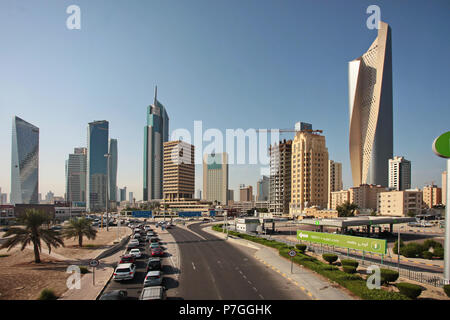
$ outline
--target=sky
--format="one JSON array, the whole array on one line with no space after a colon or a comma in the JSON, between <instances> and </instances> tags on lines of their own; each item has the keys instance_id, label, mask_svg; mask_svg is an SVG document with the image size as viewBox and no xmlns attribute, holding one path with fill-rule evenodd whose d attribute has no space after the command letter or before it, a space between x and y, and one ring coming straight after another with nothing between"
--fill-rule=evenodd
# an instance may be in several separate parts
<instances>
[{"instance_id":1,"label":"sky","mask_svg":"<svg viewBox=\"0 0 450 320\"><path fill-rule=\"evenodd\" d=\"M434 155L430 146L436 137L450 129L450 82L449 1L361 0L330 1L270 0L192 0L188 1L160 0L127 1L121 0L51 0L2 0L0 4L0 144L0 186L3 192L10 192L11 135L12 119L16 115L40 128L39 191L44 196L50 190L63 197L65 183L64 164L74 147L86 146L87 123L96 120L109 120L110 138L118 138L118 186L133 192L136 200L142 199L143 137L147 106L153 102L154 86L158 85L158 99L166 107L170 120L170 131L183 128L193 132L194 121L202 121L203 129L216 128L223 132L227 129L272 128L293 128L296 121L312 123L314 129L322 129L325 136L330 159L343 163L343 187L352 186L348 147L349 116L348 95L348 62L363 54L377 36L377 31L366 28L367 7L374 4L381 8L381 19L392 27L394 134L394 155L402 155L412 162L412 187L420 187L430 183L441 184L441 173L445 168L445 160ZM230 169L230 189L234 189L237 201L239 183L255 187L261 173L259 165L232 165ZM68 30L66 20L70 15L65 10L74 3L81 9L81 30ZM196 189L202 189L202 166L196 166ZM294 133L285 133L280 138L292 138Z\"/></svg>"}]
</instances>

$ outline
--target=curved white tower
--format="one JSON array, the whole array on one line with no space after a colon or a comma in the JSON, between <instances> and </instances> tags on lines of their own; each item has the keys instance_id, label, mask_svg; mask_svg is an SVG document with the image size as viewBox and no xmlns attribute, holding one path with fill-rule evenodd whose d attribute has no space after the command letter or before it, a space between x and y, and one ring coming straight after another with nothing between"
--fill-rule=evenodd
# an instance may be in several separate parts
<instances>
[{"instance_id":1,"label":"curved white tower","mask_svg":"<svg viewBox=\"0 0 450 320\"><path fill-rule=\"evenodd\" d=\"M377 37L365 54L349 63L349 96L350 118L349 146L351 167L354 187L363 184L373 184L388 187L388 162L393 153L393 114L392 91L392 65L391 42L391 30L388 24L380 21Z\"/></svg>"}]
</instances>

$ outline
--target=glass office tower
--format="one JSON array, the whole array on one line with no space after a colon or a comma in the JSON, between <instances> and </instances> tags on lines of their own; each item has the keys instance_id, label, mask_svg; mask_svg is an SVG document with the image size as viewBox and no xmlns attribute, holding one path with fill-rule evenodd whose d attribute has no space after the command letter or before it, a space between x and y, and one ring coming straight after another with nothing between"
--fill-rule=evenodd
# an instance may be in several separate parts
<instances>
[{"instance_id":1,"label":"glass office tower","mask_svg":"<svg viewBox=\"0 0 450 320\"><path fill-rule=\"evenodd\" d=\"M110 155L109 172L109 200L112 201L117 201L117 176L118 160L118 156L117 139L110 139L109 150Z\"/></svg>"},{"instance_id":2,"label":"glass office tower","mask_svg":"<svg viewBox=\"0 0 450 320\"><path fill-rule=\"evenodd\" d=\"M86 190L87 210L91 211L104 210L106 206L107 170L107 159L104 155L108 153L108 145L109 125L108 121L102 120L104 121L95 121L88 124L87 145L87 179Z\"/></svg>"},{"instance_id":3,"label":"glass office tower","mask_svg":"<svg viewBox=\"0 0 450 320\"><path fill-rule=\"evenodd\" d=\"M155 199L162 199L163 191L163 144L168 141L169 123L169 119L166 111L164 107L157 99L157 88L155 88L155 92L154 103L147 108L147 125L144 129L144 150L143 195L143 200L147 201Z\"/></svg>"},{"instance_id":4,"label":"glass office tower","mask_svg":"<svg viewBox=\"0 0 450 320\"><path fill-rule=\"evenodd\" d=\"M39 128L31 124L16 116L13 118L12 131L11 173L11 204L38 204L39 165Z\"/></svg>"}]
</instances>

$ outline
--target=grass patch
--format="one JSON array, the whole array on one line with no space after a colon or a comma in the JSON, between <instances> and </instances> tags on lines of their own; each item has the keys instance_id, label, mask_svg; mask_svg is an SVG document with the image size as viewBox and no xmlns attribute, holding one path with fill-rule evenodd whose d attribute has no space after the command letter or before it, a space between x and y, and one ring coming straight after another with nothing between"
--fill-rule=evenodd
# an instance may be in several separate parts
<instances>
[{"instance_id":1,"label":"grass patch","mask_svg":"<svg viewBox=\"0 0 450 320\"><path fill-rule=\"evenodd\" d=\"M0 258L8 257L10 255L8 254L0 254Z\"/></svg>"},{"instance_id":2,"label":"grass patch","mask_svg":"<svg viewBox=\"0 0 450 320\"><path fill-rule=\"evenodd\" d=\"M301 265L337 283L359 297L366 300L410 300L407 296L397 292L392 292L380 289L373 289L371 290L367 287L366 282L362 277L356 274L349 274L342 271L336 267L322 262L317 259L306 254L297 251L297 255L292 258L293 262L299 265ZM280 255L286 258L291 258L288 254L290 247L283 243L278 242L274 240L269 240L255 236L240 233L233 231L228 231L229 234L237 237L278 249ZM212 227L212 229L219 232L223 232L222 225L216 225Z\"/></svg>"},{"instance_id":3,"label":"grass patch","mask_svg":"<svg viewBox=\"0 0 450 320\"><path fill-rule=\"evenodd\" d=\"M101 247L100 245L92 244L86 244L82 246L84 247L82 248L96 248Z\"/></svg>"}]
</instances>

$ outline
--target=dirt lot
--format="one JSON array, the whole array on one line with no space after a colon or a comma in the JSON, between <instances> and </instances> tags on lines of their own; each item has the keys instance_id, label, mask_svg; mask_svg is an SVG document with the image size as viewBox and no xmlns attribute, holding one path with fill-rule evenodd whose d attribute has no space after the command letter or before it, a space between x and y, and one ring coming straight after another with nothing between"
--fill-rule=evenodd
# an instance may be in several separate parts
<instances>
[{"instance_id":1,"label":"dirt lot","mask_svg":"<svg viewBox=\"0 0 450 320\"><path fill-rule=\"evenodd\" d=\"M95 240L90 240L84 239L83 244L89 246L84 248L78 248L78 241L71 239L65 239L65 248L52 249L52 256L49 256L47 247L43 244L42 248L41 257L42 262L38 264L34 263L34 255L32 250L28 248L20 252L20 246L10 250L9 252L5 249L0 250L0 300L32 300L38 297L42 289L47 288L53 289L58 297L67 290L66 283L67 279L70 274L66 273L67 267L72 264L85 264L86 260L95 257L117 239L117 228L110 228L109 232L100 229ZM128 235L132 231L124 226L120 231L121 236Z\"/></svg>"}]
</instances>

